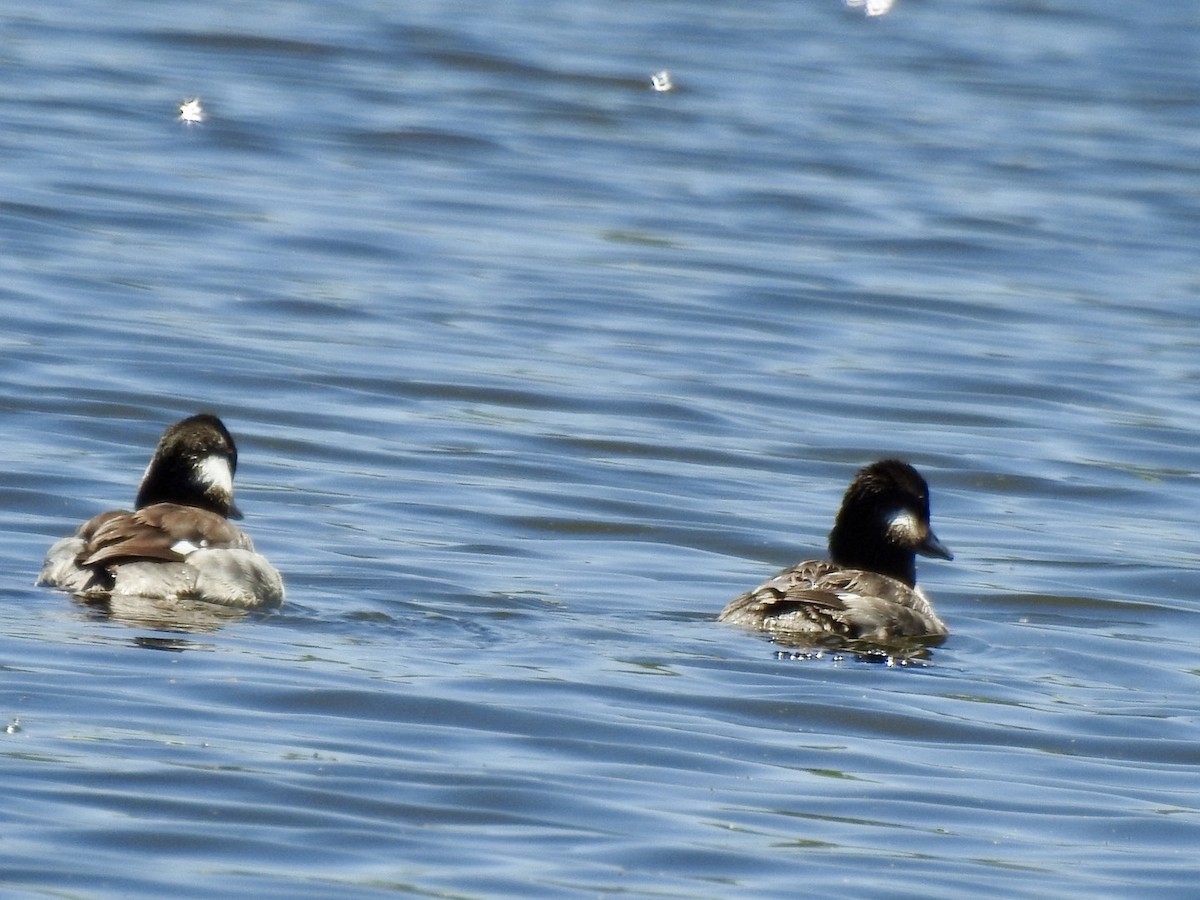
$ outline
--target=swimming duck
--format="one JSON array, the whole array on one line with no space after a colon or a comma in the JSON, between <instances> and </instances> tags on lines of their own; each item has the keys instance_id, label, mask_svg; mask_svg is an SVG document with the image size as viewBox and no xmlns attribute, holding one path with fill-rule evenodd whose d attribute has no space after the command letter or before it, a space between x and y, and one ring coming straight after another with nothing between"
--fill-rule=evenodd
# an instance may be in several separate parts
<instances>
[{"instance_id":1,"label":"swimming duck","mask_svg":"<svg viewBox=\"0 0 1200 900\"><path fill-rule=\"evenodd\" d=\"M198 414L174 423L165 430L144 473L136 497L134 511L112 510L98 514L50 548L36 583L64 590L91 601L117 596L135 596L161 600L199 600L239 608L278 606L285 599L281 574L257 551L247 534L229 520L243 517L233 502L233 480L238 456L233 438L219 418L210 414Z\"/></svg>"},{"instance_id":2,"label":"swimming duck","mask_svg":"<svg viewBox=\"0 0 1200 900\"><path fill-rule=\"evenodd\" d=\"M936 536L930 527L929 494L925 479L910 465L897 459L885 459L859 470L846 492L829 537L829 561L809 560L791 566L753 590L736 597L719 613L718 620L819 643L846 641L884 644L902 639L940 639L949 632L916 583L915 554L952 560L952 553Z\"/></svg>"}]
</instances>

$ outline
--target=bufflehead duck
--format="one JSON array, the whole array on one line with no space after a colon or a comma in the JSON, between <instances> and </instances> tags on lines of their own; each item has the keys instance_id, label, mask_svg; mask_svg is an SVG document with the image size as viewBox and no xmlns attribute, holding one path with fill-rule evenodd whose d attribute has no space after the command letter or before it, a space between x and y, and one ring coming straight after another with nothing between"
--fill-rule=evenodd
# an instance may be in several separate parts
<instances>
[{"instance_id":1,"label":"bufflehead duck","mask_svg":"<svg viewBox=\"0 0 1200 900\"><path fill-rule=\"evenodd\" d=\"M243 517L233 502L233 481L238 455L232 436L217 416L199 413L166 428L143 475L135 502L135 511L113 510L97 515L49 549L37 583L65 590L85 599L100 600L116 596L136 596L162 600L200 600L238 608L278 606L285 599L281 574L255 550L249 537L228 519Z\"/></svg>"},{"instance_id":2,"label":"bufflehead duck","mask_svg":"<svg viewBox=\"0 0 1200 900\"><path fill-rule=\"evenodd\" d=\"M915 553L950 560L952 552L937 539L930 526L928 484L910 464L887 458L859 470L845 494L829 538L830 561L809 560L787 568L757 588L735 598L719 613L718 620L820 643L839 642L889 643L901 639L940 639L949 632L916 584Z\"/></svg>"}]
</instances>

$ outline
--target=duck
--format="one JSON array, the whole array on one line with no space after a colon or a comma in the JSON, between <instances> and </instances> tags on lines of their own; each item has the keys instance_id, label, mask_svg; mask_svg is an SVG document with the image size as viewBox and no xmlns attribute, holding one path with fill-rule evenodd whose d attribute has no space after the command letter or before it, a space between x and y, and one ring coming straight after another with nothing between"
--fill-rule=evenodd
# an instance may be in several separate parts
<instances>
[{"instance_id":1,"label":"duck","mask_svg":"<svg viewBox=\"0 0 1200 900\"><path fill-rule=\"evenodd\" d=\"M916 582L915 555L953 560L953 554L931 529L929 491L926 481L912 465L898 459L883 459L858 470L846 491L828 539L828 560L810 559L788 567L759 586L732 599L717 616L719 621L767 632L794 642L821 644L849 643L883 645L904 641L941 642L949 630Z\"/></svg>"},{"instance_id":2,"label":"duck","mask_svg":"<svg viewBox=\"0 0 1200 900\"><path fill-rule=\"evenodd\" d=\"M164 431L145 470L136 495L133 511L118 509L99 513L49 548L36 584L63 590L90 602L122 597L141 597L156 601L199 601L246 609L277 607L285 597L282 575L256 550L249 536L231 521L243 518L233 499L233 478L238 463L235 441L221 419L211 413L200 413L170 424Z\"/></svg>"}]
</instances>

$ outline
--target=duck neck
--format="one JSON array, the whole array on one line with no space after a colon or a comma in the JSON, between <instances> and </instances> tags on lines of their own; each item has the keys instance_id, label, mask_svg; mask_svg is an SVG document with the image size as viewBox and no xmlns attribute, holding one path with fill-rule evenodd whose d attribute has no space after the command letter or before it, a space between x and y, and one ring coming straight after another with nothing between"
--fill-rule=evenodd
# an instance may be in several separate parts
<instances>
[{"instance_id":1,"label":"duck neck","mask_svg":"<svg viewBox=\"0 0 1200 900\"><path fill-rule=\"evenodd\" d=\"M864 543L860 538L853 538L849 530L839 522L830 534L829 547L831 560L840 567L869 571L895 578L911 588L916 584L915 558L912 551L887 542Z\"/></svg>"},{"instance_id":2,"label":"duck neck","mask_svg":"<svg viewBox=\"0 0 1200 900\"><path fill-rule=\"evenodd\" d=\"M189 461L154 460L144 475L135 502L136 508L140 509L156 503L169 502L210 511L223 516L229 516L231 504L222 492L208 489L197 481L194 468Z\"/></svg>"}]
</instances>

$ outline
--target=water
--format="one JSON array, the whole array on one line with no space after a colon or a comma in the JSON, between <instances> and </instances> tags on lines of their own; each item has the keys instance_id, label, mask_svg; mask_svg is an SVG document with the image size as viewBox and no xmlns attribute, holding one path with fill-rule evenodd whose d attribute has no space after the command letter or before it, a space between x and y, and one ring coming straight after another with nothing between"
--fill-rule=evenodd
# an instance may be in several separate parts
<instances>
[{"instance_id":1,"label":"water","mask_svg":"<svg viewBox=\"0 0 1200 900\"><path fill-rule=\"evenodd\" d=\"M4 11L0 116L0 383L4 412L0 746L6 783L0 883L25 896L749 896L782 892L1076 897L1192 894L1200 826L1196 557L1200 195L1200 13L1150 2L900 3L877 19L828 3L460 3L136 4L104 15L72 2ZM96 511L127 502L162 426L200 408L221 413L240 442L239 498L249 532L286 577L290 600L277 615L239 617L129 607L107 617L32 583L47 545ZM919 575L953 634L919 667L798 656L713 621L728 598L821 547L843 488L858 465L894 453L914 461L932 484L934 524L956 561L923 561ZM198 95L209 116L201 126L178 122L177 105ZM666 67L678 89L654 93L649 76Z\"/></svg>"}]
</instances>

